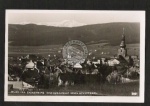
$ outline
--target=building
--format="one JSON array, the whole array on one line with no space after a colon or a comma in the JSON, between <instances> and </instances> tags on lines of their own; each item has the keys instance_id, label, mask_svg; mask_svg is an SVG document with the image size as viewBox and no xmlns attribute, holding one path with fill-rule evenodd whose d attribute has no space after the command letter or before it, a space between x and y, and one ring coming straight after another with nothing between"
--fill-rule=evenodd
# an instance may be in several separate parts
<instances>
[{"instance_id":1,"label":"building","mask_svg":"<svg viewBox=\"0 0 150 106\"><path fill-rule=\"evenodd\" d=\"M133 55L133 56L128 55L127 52L125 40L124 28L123 28L122 41L121 39L120 48L118 50L118 57L120 60L120 61L124 60L125 63L128 63L129 66L134 66L132 65L136 66L135 65L139 66L139 61L138 56ZM125 61L126 61L127 62L125 62Z\"/></svg>"},{"instance_id":2,"label":"building","mask_svg":"<svg viewBox=\"0 0 150 106\"><path fill-rule=\"evenodd\" d=\"M122 41L121 39L120 48L118 50L118 57L121 56L125 58L127 56L127 52L125 40L124 28L123 28Z\"/></svg>"}]
</instances>

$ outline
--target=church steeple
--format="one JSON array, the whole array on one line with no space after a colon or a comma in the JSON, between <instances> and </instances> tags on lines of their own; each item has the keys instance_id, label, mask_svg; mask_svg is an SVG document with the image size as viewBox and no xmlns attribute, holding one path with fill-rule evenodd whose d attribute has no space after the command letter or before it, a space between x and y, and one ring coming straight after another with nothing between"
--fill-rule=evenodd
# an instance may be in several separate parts
<instances>
[{"instance_id":1,"label":"church steeple","mask_svg":"<svg viewBox=\"0 0 150 106\"><path fill-rule=\"evenodd\" d=\"M125 39L124 29L123 27L123 32L121 41L120 45L120 49L118 49L118 56L121 56L126 57L127 56L127 52L126 48Z\"/></svg>"},{"instance_id":2,"label":"church steeple","mask_svg":"<svg viewBox=\"0 0 150 106\"><path fill-rule=\"evenodd\" d=\"M120 46L120 47L125 48L126 47L125 40L124 27L123 29L122 40Z\"/></svg>"}]
</instances>

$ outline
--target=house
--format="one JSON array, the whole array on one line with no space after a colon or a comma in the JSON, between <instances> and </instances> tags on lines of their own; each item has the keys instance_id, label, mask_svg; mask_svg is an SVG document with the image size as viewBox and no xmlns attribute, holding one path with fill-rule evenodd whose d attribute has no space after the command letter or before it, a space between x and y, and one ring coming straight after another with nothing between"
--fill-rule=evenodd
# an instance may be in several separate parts
<instances>
[{"instance_id":1,"label":"house","mask_svg":"<svg viewBox=\"0 0 150 106\"><path fill-rule=\"evenodd\" d=\"M114 66L120 64L120 61L116 59L110 59L112 60L108 60L108 65L110 66Z\"/></svg>"}]
</instances>

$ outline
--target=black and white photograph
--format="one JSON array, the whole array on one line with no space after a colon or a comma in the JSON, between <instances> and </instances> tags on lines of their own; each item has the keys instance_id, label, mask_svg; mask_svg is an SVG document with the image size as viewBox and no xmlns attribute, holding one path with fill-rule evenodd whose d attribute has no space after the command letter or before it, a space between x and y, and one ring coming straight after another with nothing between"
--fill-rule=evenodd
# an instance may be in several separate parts
<instances>
[{"instance_id":1,"label":"black and white photograph","mask_svg":"<svg viewBox=\"0 0 150 106\"><path fill-rule=\"evenodd\" d=\"M145 11L122 11L78 10L6 10L5 35L5 84L4 101L26 101L30 102L34 101L39 102L112 102L117 102L140 103L144 103L145 61Z\"/></svg>"}]
</instances>

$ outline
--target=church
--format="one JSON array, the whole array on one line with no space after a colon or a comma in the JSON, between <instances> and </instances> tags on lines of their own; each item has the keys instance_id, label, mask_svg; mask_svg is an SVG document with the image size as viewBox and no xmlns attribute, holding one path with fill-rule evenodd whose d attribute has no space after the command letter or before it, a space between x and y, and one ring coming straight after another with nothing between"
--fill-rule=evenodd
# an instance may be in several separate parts
<instances>
[{"instance_id":1,"label":"church","mask_svg":"<svg viewBox=\"0 0 150 106\"><path fill-rule=\"evenodd\" d=\"M120 46L120 48L118 50L118 59L122 59L126 61L128 64L129 65L131 66L139 64L138 65L140 64L135 60L138 60L138 56L131 56L127 54L127 50L126 46L125 37L124 29L123 27L123 32L121 41Z\"/></svg>"}]
</instances>

